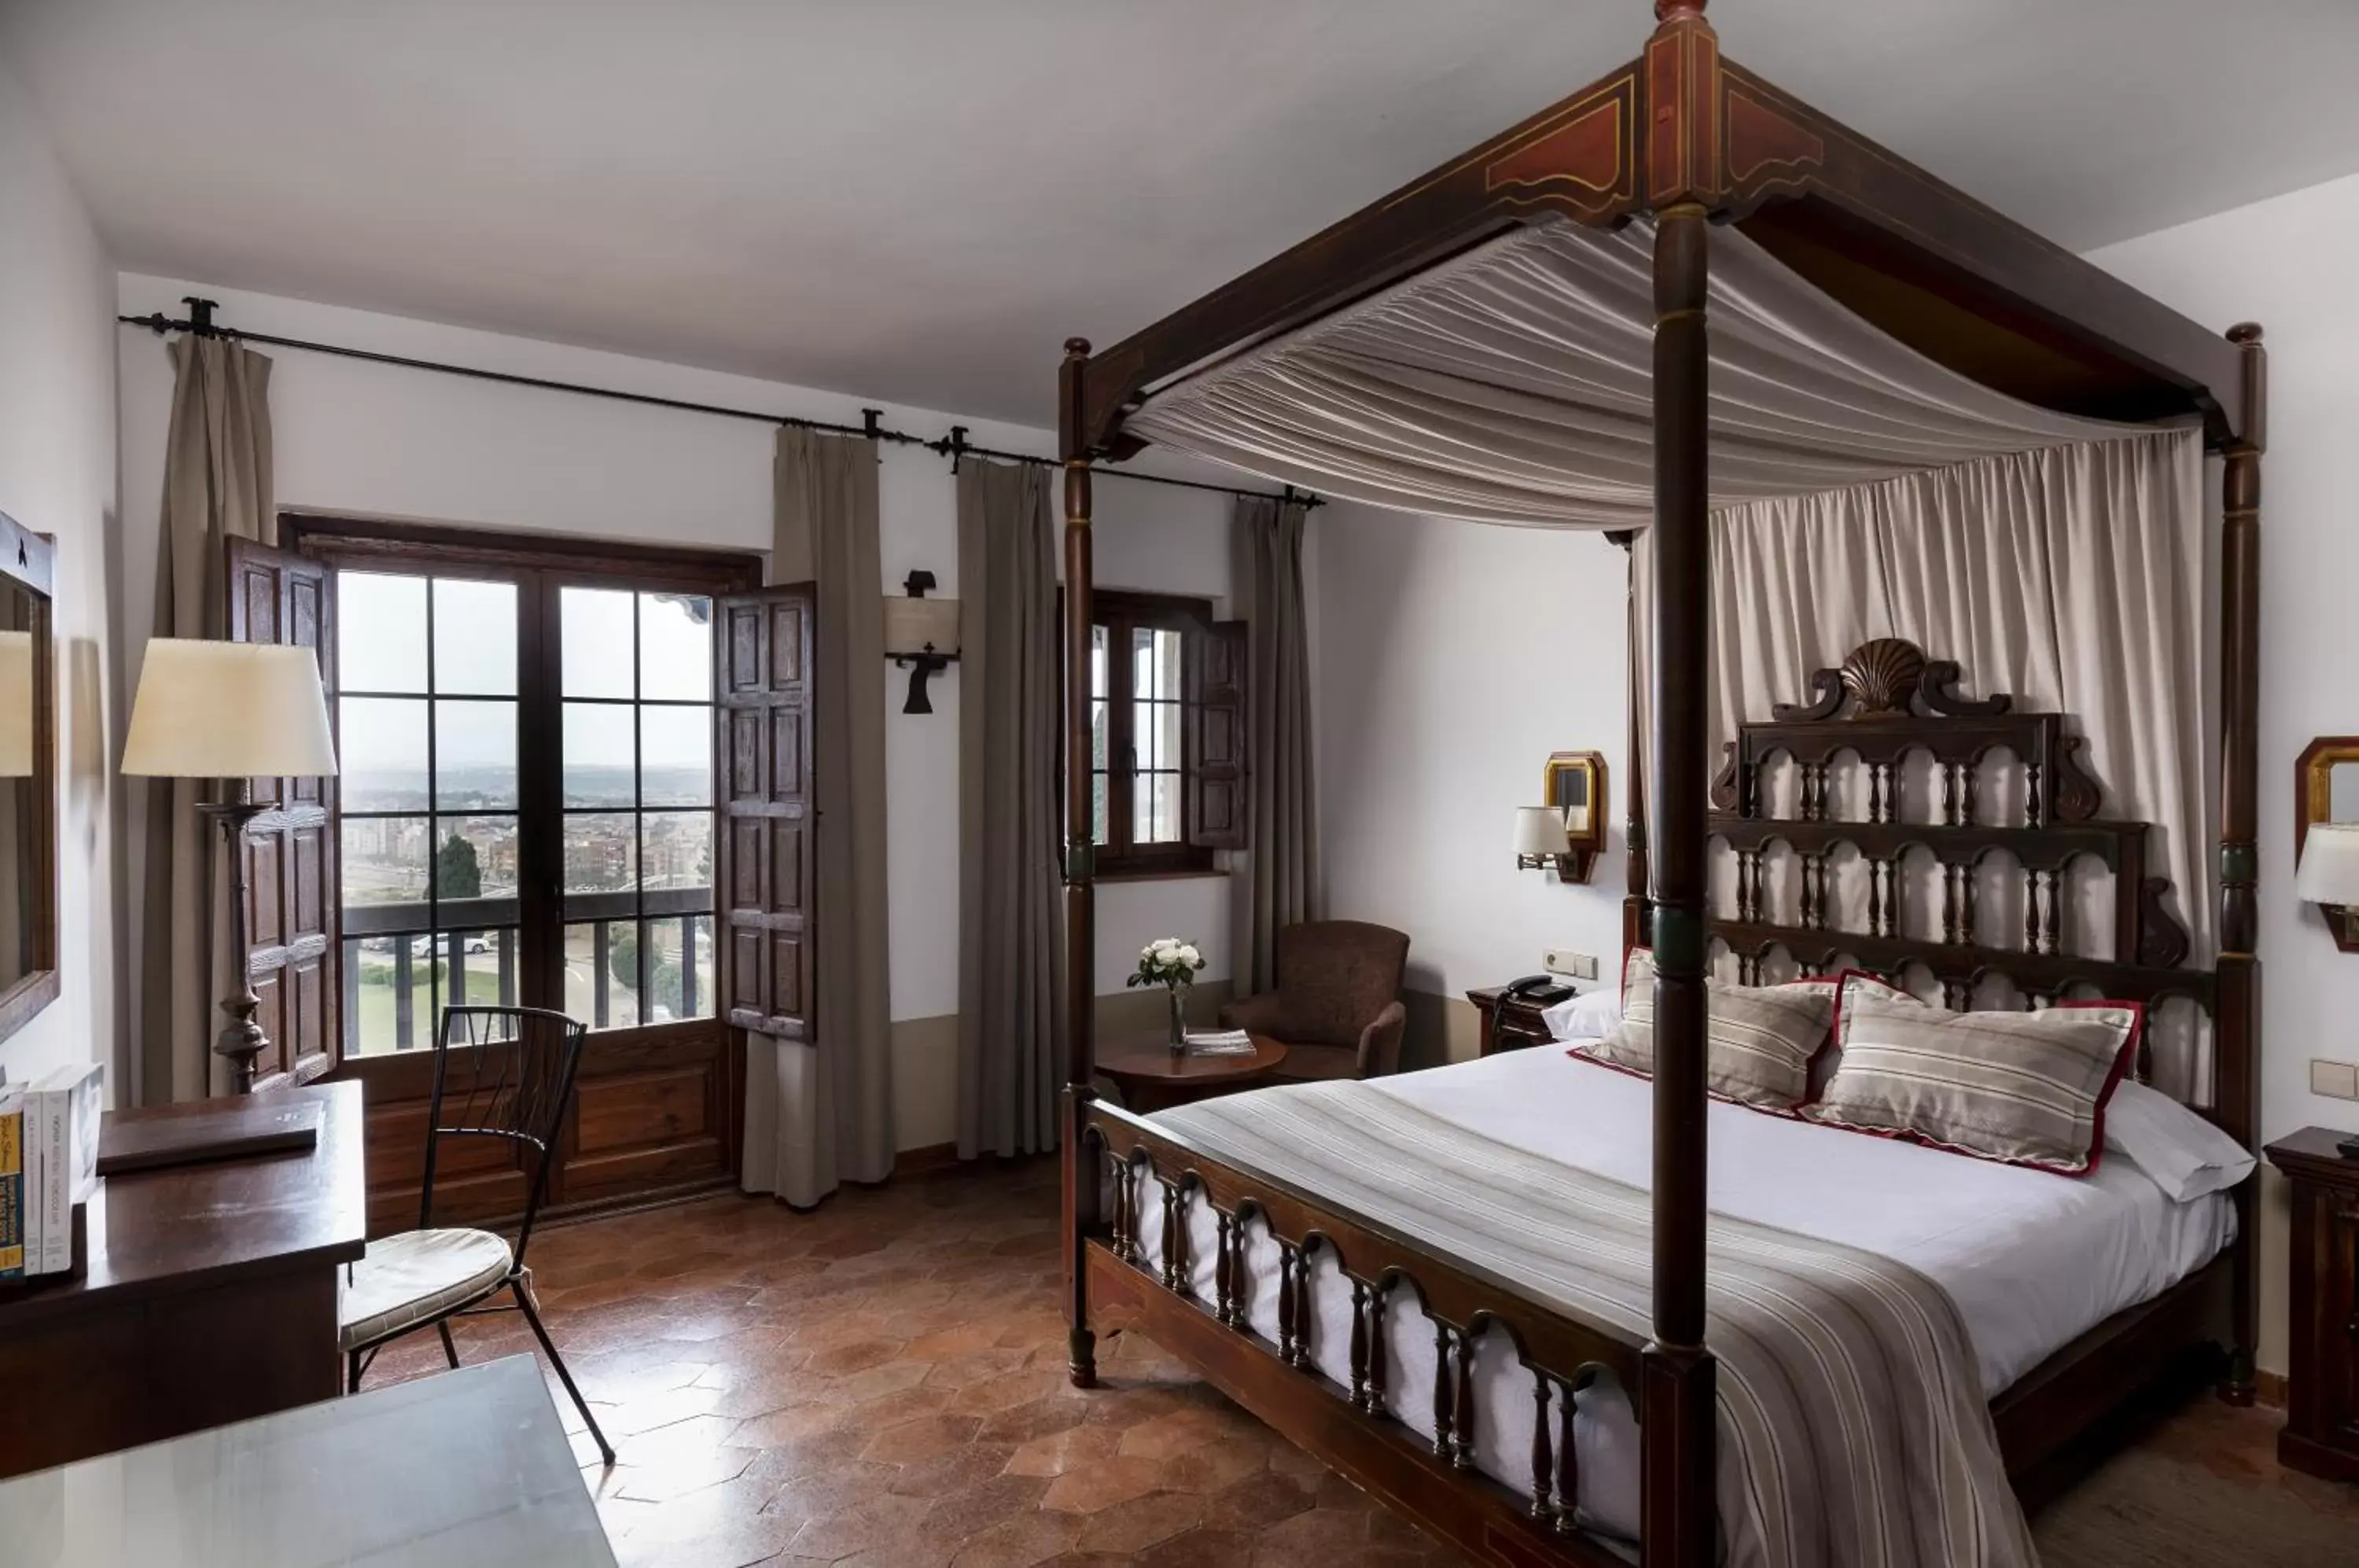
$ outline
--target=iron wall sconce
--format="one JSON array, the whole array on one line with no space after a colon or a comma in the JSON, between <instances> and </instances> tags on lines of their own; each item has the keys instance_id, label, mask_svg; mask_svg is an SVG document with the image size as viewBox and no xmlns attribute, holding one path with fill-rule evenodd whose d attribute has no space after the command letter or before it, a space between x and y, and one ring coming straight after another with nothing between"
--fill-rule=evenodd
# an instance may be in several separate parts
<instances>
[{"instance_id":1,"label":"iron wall sconce","mask_svg":"<svg viewBox=\"0 0 2359 1568\"><path fill-rule=\"evenodd\" d=\"M906 596L884 599L884 642L886 654L897 667L911 670L903 713L932 713L928 687L929 678L959 659L960 605L955 599L925 597L938 583L934 572L914 569L905 581Z\"/></svg>"}]
</instances>

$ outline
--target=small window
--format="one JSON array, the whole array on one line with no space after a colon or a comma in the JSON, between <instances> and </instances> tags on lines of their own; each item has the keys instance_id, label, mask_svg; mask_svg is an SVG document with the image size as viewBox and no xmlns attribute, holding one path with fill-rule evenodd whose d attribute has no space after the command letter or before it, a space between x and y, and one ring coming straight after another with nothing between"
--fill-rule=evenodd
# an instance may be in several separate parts
<instances>
[{"instance_id":1,"label":"small window","mask_svg":"<svg viewBox=\"0 0 2359 1568\"><path fill-rule=\"evenodd\" d=\"M1205 776L1201 739L1208 709L1202 677L1212 648L1226 647L1234 628L1214 624L1205 600L1103 590L1095 594L1091 662L1093 832L1099 877L1115 877L1210 871L1214 849L1228 842L1202 831L1201 802ZM1219 728L1234 733L1234 716L1223 712Z\"/></svg>"}]
</instances>

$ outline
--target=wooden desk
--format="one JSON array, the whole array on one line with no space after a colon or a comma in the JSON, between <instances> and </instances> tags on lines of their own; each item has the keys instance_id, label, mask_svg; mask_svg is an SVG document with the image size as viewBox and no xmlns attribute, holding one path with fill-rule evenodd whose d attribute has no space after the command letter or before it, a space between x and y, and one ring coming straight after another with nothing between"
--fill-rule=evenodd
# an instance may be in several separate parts
<instances>
[{"instance_id":1,"label":"wooden desk","mask_svg":"<svg viewBox=\"0 0 2359 1568\"><path fill-rule=\"evenodd\" d=\"M0 1476L26 1473L339 1395L342 1385L337 1319L343 1265L365 1251L365 1192L361 1085L342 1082L275 1092L324 1101L318 1144L311 1152L174 1168L108 1179L90 1212L91 1254L87 1276L0 1302L0 1389L6 1389L11 1419L0 1421ZM206 1108L203 1102L110 1115L139 1119L184 1116Z\"/></svg>"},{"instance_id":2,"label":"wooden desk","mask_svg":"<svg viewBox=\"0 0 2359 1568\"><path fill-rule=\"evenodd\" d=\"M0 1557L52 1568L310 1568L364 1563L371 1568L614 1568L614 1556L534 1358L520 1356L232 1425L0 1483Z\"/></svg>"}]
</instances>

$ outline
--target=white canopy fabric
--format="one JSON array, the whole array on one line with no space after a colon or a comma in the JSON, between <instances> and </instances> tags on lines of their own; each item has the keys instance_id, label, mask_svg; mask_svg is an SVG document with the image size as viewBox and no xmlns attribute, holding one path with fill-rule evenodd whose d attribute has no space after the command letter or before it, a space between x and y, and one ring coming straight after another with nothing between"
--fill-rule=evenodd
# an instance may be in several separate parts
<instances>
[{"instance_id":1,"label":"white canopy fabric","mask_svg":"<svg viewBox=\"0 0 2359 1568\"><path fill-rule=\"evenodd\" d=\"M1192 375L1150 397L1124 427L1161 444L1336 496L1436 515L1521 525L1638 528L1651 521L1651 225L1602 233L1559 220L1517 230L1352 308ZM1991 390L1916 353L1849 311L1731 227L1710 236L1710 484L1714 506L1822 492L1990 455L2130 435L2139 429L2051 413Z\"/></svg>"}]
</instances>

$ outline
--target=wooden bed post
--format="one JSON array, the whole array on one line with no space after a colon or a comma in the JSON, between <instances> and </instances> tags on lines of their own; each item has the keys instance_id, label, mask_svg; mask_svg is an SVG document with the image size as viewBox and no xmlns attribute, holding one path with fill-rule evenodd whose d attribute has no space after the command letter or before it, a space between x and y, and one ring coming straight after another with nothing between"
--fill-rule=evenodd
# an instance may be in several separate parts
<instances>
[{"instance_id":1,"label":"wooden bed post","mask_svg":"<svg viewBox=\"0 0 2359 1568\"><path fill-rule=\"evenodd\" d=\"M1100 1197L1099 1159L1083 1136L1094 1070L1094 890L1092 750L1092 642L1093 610L1092 540L1092 473L1083 426L1089 343L1068 339L1060 377L1060 455L1064 471L1065 738L1065 822L1067 1079L1061 1159L1070 1378L1077 1388L1095 1385L1094 1335L1090 1327L1086 1287L1086 1241L1097 1225Z\"/></svg>"},{"instance_id":2,"label":"wooden bed post","mask_svg":"<svg viewBox=\"0 0 2359 1568\"><path fill-rule=\"evenodd\" d=\"M1707 403L1710 359L1706 319L1711 204L1719 199L1719 68L1716 35L1703 17L1703 0L1654 0L1658 25L1645 52L1647 194L1657 225L1653 270L1653 775L1646 816L1653 895L1648 908L1655 965L1652 1336L1641 1357L1642 1559L1647 1568L1710 1568L1718 1556L1715 1364L1705 1345L1707 1186L1706 996L1710 563Z\"/></svg>"},{"instance_id":3,"label":"wooden bed post","mask_svg":"<svg viewBox=\"0 0 2359 1568\"><path fill-rule=\"evenodd\" d=\"M2248 1148L2257 1148L2259 1110L2260 964L2257 954L2257 801L2261 456L2266 445L2266 356L2259 325L2241 322L2226 333L2245 355L2239 434L2224 450L2221 590L2220 950L2216 964L2215 1049L2215 1111L2224 1129ZM2235 1189L2239 1253L2233 1283L2233 1338L2220 1397L2233 1404L2250 1405L2255 1398L2255 1356L2257 1342L2259 1244L2256 1180Z\"/></svg>"}]
</instances>

